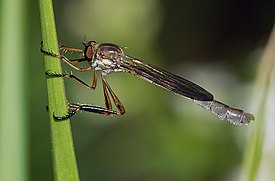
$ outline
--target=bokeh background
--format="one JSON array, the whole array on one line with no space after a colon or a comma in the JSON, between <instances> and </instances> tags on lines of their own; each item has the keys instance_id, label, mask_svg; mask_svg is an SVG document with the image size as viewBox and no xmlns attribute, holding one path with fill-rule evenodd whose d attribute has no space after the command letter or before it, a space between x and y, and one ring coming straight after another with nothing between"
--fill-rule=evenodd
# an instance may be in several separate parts
<instances>
[{"instance_id":1,"label":"bokeh background","mask_svg":"<svg viewBox=\"0 0 275 181\"><path fill-rule=\"evenodd\" d=\"M207 1L200 0L194 1L142 0L82 0L78 1L66 0L53 0L59 43L81 48L83 41L95 40L99 42L113 42L125 48L125 52L130 55L174 73L197 83L214 94L216 98L232 106L244 109L249 112L253 112L253 104L251 100L253 85L259 61L273 26L275 15L275 1L223 1L219 0ZM71 120L73 137L80 176L81 180L198 180L236 180L239 176L244 151L250 126L235 126L220 120L208 111L202 109L184 98L162 89L132 75L125 73L114 73L107 76L109 83L126 108L126 114L122 116L114 116L108 117L84 112L75 116ZM47 103L46 85L43 55L39 52L41 37L38 1L29 1L27 17L28 26L26 46L27 50L26 74L27 79L26 92L26 113L28 118L27 147L29 180L53 180L49 123L48 114L45 110ZM104 106L102 87L100 80L95 91L88 90L72 80L65 80L67 99L73 102L87 103ZM89 83L92 79L92 73L79 73L64 64L63 71L73 71L75 75ZM76 57L80 55L75 54L65 54L69 57Z\"/></svg>"}]
</instances>

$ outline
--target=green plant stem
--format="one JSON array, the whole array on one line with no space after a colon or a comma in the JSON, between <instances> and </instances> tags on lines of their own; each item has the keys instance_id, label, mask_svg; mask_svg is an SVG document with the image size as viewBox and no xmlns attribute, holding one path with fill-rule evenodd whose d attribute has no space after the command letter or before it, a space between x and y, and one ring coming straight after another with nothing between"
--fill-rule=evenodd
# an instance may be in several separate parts
<instances>
[{"instance_id":1,"label":"green plant stem","mask_svg":"<svg viewBox=\"0 0 275 181\"><path fill-rule=\"evenodd\" d=\"M28 136L27 101L27 70L27 60L28 48L25 43L27 40L28 25L27 12L28 2L23 0L1 0L0 3L0 80L0 90L0 180L7 180L11 181L22 180L20 181L28 180L28 156L27 151L28 145Z\"/></svg>"},{"instance_id":2,"label":"green plant stem","mask_svg":"<svg viewBox=\"0 0 275 181\"><path fill-rule=\"evenodd\" d=\"M274 81L272 81L272 75L274 74L275 66L274 62L275 34L275 26L270 38L266 47L263 55L260 61L255 87L254 102L256 102L257 110L255 120L255 125L251 133L244 155L243 167L241 180L245 180L252 181L256 180L259 173L259 169L261 164L263 164L262 159L263 146L264 136L268 134L265 131L265 127L268 121L268 114L272 114L266 110L270 110L267 105L268 105L268 101L272 100L274 105L274 101L268 96L272 94L271 93L272 84L274 84Z\"/></svg>"},{"instance_id":3,"label":"green plant stem","mask_svg":"<svg viewBox=\"0 0 275 181\"><path fill-rule=\"evenodd\" d=\"M53 117L53 113L57 115L65 115L67 110L66 107L66 100L65 95L63 78L48 78L47 81L48 101L49 109L51 132L53 162L54 174L55 180L74 181L79 179L77 165L74 150L71 132L71 129L69 120L56 122ZM53 12L52 4L51 0L40 0L40 7L41 25L43 44L44 49L48 51L57 53L59 52ZM51 57L44 54L45 62L45 70L49 70L57 73L61 73L61 64L59 58Z\"/></svg>"}]
</instances>

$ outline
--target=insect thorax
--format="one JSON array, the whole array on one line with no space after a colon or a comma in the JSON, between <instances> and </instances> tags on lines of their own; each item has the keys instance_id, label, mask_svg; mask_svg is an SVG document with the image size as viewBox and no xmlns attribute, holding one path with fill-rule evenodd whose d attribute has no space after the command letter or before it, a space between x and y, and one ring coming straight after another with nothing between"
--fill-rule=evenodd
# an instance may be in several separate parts
<instances>
[{"instance_id":1,"label":"insect thorax","mask_svg":"<svg viewBox=\"0 0 275 181\"><path fill-rule=\"evenodd\" d=\"M94 57L94 61L92 65L94 68L95 66L95 70L102 71L107 74L107 73L114 72L118 72L125 71L119 66L119 62L124 58L124 54L121 48L114 44L100 44L97 49Z\"/></svg>"}]
</instances>

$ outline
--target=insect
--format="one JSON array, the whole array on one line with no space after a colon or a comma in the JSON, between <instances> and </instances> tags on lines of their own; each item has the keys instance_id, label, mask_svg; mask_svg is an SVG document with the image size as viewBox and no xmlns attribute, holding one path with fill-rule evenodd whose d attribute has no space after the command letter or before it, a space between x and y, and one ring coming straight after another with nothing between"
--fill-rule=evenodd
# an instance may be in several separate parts
<instances>
[{"instance_id":1,"label":"insect","mask_svg":"<svg viewBox=\"0 0 275 181\"><path fill-rule=\"evenodd\" d=\"M215 100L213 95L209 92L195 83L161 69L153 65L144 63L140 60L125 54L121 47L112 43L101 43L99 44L94 41L90 41L84 44L84 50L63 45L59 45L59 48L65 51L81 52L84 55L80 58L71 60L63 55L54 53L43 49L43 44L41 41L41 52L49 56L57 57L62 61L63 61L76 70L82 72L88 71L93 69L93 82L89 85L71 73L66 73L60 74L48 71L46 71L46 75L50 77L64 77L73 79L80 84L90 89L95 89L97 84L97 72L101 72L101 77L106 108L91 105L76 103L68 103L68 108L70 111L67 115L59 117L54 115L55 120L65 120L71 117L80 111L92 112L107 115L122 115L125 113L125 109L123 105L111 88L106 79L107 74L115 72L127 72L144 79L152 83L175 93L193 101L202 107L216 114L219 118L227 120L232 123L237 125L248 124L252 120L254 120L254 116L239 109L233 108ZM88 63L88 67L81 68L77 66L77 63L85 61ZM112 99L118 111L114 111L112 108L111 98Z\"/></svg>"}]
</instances>

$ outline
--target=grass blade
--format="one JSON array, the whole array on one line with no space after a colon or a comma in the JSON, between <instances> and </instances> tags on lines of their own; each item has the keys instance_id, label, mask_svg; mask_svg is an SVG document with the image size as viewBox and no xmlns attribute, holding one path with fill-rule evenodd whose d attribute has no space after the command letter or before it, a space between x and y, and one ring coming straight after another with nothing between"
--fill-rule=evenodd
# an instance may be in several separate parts
<instances>
[{"instance_id":1,"label":"grass blade","mask_svg":"<svg viewBox=\"0 0 275 181\"><path fill-rule=\"evenodd\" d=\"M255 119L254 126L251 131L248 144L246 150L244 154L245 155L243 165L242 180L247 180L252 181L256 180L259 176L259 169L263 162L263 157L266 157L263 153L265 135L267 135L267 125L271 125L270 124L275 117L270 116L274 110L275 104L273 99L272 101L272 95L274 94L275 82L275 59L275 27L270 38L259 65L254 96L255 100L255 105L259 106L254 110L257 110ZM275 177L273 175L270 179ZM274 151L273 154L274 157ZM265 178L266 181L266 175Z\"/></svg>"},{"instance_id":2,"label":"grass blade","mask_svg":"<svg viewBox=\"0 0 275 181\"><path fill-rule=\"evenodd\" d=\"M71 129L69 120L65 121L56 122L53 118L53 112L57 115L65 115L67 110L66 107L66 101L64 89L64 83L62 78L48 78L47 81L48 98L49 104L49 110L51 130L51 134L53 154L53 162L54 174L55 180L74 181L79 179L77 165L74 150L71 132ZM51 0L40 0L40 9L41 23L42 37L44 44L44 49L53 52L57 53L59 52L53 12L52 4ZM49 70L57 73L61 73L61 66L59 58L52 57L45 55L45 70Z\"/></svg>"},{"instance_id":3,"label":"grass blade","mask_svg":"<svg viewBox=\"0 0 275 181\"><path fill-rule=\"evenodd\" d=\"M28 138L28 129L27 108L26 88L27 82L27 65L26 67L28 49L25 45L28 25L27 20L27 2L23 0L2 0L0 3L0 19L1 24L0 29L0 81L1 84L0 89L0 180L5 180L14 181L19 180L23 181L28 179L28 166L27 162L28 158L27 154Z\"/></svg>"}]
</instances>

